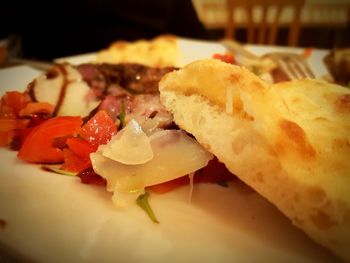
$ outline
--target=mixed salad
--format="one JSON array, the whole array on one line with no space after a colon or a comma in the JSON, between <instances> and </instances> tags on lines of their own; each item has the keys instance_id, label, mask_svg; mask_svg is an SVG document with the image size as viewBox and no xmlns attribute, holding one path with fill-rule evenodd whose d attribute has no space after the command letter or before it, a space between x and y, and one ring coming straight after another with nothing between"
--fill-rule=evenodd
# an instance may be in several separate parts
<instances>
[{"instance_id":1,"label":"mixed salad","mask_svg":"<svg viewBox=\"0 0 350 263\"><path fill-rule=\"evenodd\" d=\"M5 92L0 101L0 145L18 151L17 156L22 161L40 165L44 169L60 174L75 176L83 183L104 186L113 194L112 200L118 206L124 207L135 201L152 214L147 201L148 193L164 193L184 185L202 182L217 183L224 186L235 177L191 136L177 127L173 121L171 116L160 103L157 84L161 77L175 68L161 68L157 69L135 64L121 64L117 65L101 64L85 64L77 66L61 64L54 67L31 82L24 92L13 91ZM153 221L157 221L153 215Z\"/></svg>"}]
</instances>

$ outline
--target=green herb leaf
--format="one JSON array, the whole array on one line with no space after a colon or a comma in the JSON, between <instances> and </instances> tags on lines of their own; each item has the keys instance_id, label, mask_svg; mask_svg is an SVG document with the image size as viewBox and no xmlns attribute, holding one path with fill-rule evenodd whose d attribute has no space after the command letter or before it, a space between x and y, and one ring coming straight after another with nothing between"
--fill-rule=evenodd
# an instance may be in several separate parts
<instances>
[{"instance_id":1,"label":"green herb leaf","mask_svg":"<svg viewBox=\"0 0 350 263\"><path fill-rule=\"evenodd\" d=\"M136 203L143 209L154 223L159 223L159 222L154 213L148 201L149 193L147 192L141 195L136 199Z\"/></svg>"},{"instance_id":2,"label":"green herb leaf","mask_svg":"<svg viewBox=\"0 0 350 263\"><path fill-rule=\"evenodd\" d=\"M78 174L76 173L67 171L51 166L47 165L43 165L42 168L43 170L56 173L59 174L69 176L75 176Z\"/></svg>"},{"instance_id":3,"label":"green herb leaf","mask_svg":"<svg viewBox=\"0 0 350 263\"><path fill-rule=\"evenodd\" d=\"M123 98L121 106L121 111L119 115L118 114L118 118L120 121L119 129L121 129L126 126L126 122L125 120L126 112L125 101Z\"/></svg>"}]
</instances>

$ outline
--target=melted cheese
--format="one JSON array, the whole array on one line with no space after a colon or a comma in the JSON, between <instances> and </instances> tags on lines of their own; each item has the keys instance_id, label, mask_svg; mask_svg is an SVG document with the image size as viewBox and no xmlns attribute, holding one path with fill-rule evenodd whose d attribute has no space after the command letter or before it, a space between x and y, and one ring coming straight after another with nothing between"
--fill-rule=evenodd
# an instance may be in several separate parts
<instances>
[{"instance_id":1,"label":"melted cheese","mask_svg":"<svg viewBox=\"0 0 350 263\"><path fill-rule=\"evenodd\" d=\"M122 163L122 164L133 165L146 163L152 159L154 155L151 147L150 140L141 128L141 127L135 120L131 120L125 128L119 133L112 138L108 145L104 145L99 149L104 157L110 158L112 160Z\"/></svg>"},{"instance_id":2,"label":"melted cheese","mask_svg":"<svg viewBox=\"0 0 350 263\"><path fill-rule=\"evenodd\" d=\"M97 152L90 155L94 171L107 180L107 190L113 193L113 202L118 206L125 206L136 199L139 195L143 193L146 186L162 183L192 173L201 168L206 166L208 162L213 156L208 152L194 139L188 136L185 132L178 130L159 130L149 136L149 140L153 154L153 158L145 163L139 164L127 164L117 161L110 157L105 157L104 150L108 147L113 147L114 144L113 140L106 146L100 146ZM140 140L139 148L141 152L143 140ZM112 148L111 152L114 152Z\"/></svg>"}]
</instances>

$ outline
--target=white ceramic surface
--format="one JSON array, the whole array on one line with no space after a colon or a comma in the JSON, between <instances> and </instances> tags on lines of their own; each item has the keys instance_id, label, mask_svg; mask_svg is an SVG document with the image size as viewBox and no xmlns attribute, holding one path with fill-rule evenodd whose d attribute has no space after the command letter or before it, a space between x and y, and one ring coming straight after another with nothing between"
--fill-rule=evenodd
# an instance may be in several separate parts
<instances>
[{"instance_id":1,"label":"white ceramic surface","mask_svg":"<svg viewBox=\"0 0 350 263\"><path fill-rule=\"evenodd\" d=\"M226 188L211 184L195 185L191 202L188 201L189 188L185 187L163 195L154 194L150 195L150 202L161 224L153 224L143 211L135 205L125 209L118 209L113 206L110 194L102 187L81 184L79 179L42 171L38 166L24 163L16 158L16 153L5 149L0 149L0 219L2 223L0 229L0 259L16 262L23 259L38 262L219 262L337 262L332 255L293 226L277 209L248 187L236 180ZM21 67L0 71L1 95L5 90L16 88L23 90L25 86L37 73L30 69ZM183 40L181 46L188 55L186 62L199 58L210 57L213 53L224 51L223 47L217 44ZM75 61L84 62L84 56L76 56ZM21 84L12 82L23 80Z\"/></svg>"}]
</instances>

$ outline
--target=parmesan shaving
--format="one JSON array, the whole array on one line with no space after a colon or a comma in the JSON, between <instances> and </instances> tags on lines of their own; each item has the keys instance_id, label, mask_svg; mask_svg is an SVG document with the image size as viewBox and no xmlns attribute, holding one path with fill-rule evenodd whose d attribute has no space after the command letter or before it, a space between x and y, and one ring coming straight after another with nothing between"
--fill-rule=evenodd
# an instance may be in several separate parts
<instances>
[{"instance_id":1,"label":"parmesan shaving","mask_svg":"<svg viewBox=\"0 0 350 263\"><path fill-rule=\"evenodd\" d=\"M122 131L113 137L107 145L101 147L102 151L102 155L113 160L121 163L130 165L143 164L151 160L154 156L150 142L150 140L146 134L142 130L140 126L133 118Z\"/></svg>"},{"instance_id":2,"label":"parmesan shaving","mask_svg":"<svg viewBox=\"0 0 350 263\"><path fill-rule=\"evenodd\" d=\"M232 114L233 112L233 103L232 99L233 95L233 87L234 86L230 85L226 88L226 110L225 110L227 114Z\"/></svg>"},{"instance_id":3,"label":"parmesan shaving","mask_svg":"<svg viewBox=\"0 0 350 263\"><path fill-rule=\"evenodd\" d=\"M189 174L188 173L189 181L190 179L189 184L190 190L189 188L188 202L191 203L193 193L194 183L194 175L195 173L193 172Z\"/></svg>"},{"instance_id":4,"label":"parmesan shaving","mask_svg":"<svg viewBox=\"0 0 350 263\"><path fill-rule=\"evenodd\" d=\"M153 153L153 157L150 161L140 164L126 164L105 156L105 150L108 145L99 146L98 151L90 154L90 157L94 171L107 181L107 191L113 192L113 201L116 206L120 207L124 207L136 200L138 196L144 192L145 187L165 182L190 174L206 166L214 156L208 152L194 139L189 136L184 132L179 130L159 130L149 136L149 140ZM133 154L133 150L118 148L118 151L124 151L124 153ZM132 159L132 156L128 157L123 155L124 161ZM143 144L143 140L137 142ZM141 151L143 149L136 147Z\"/></svg>"}]
</instances>

